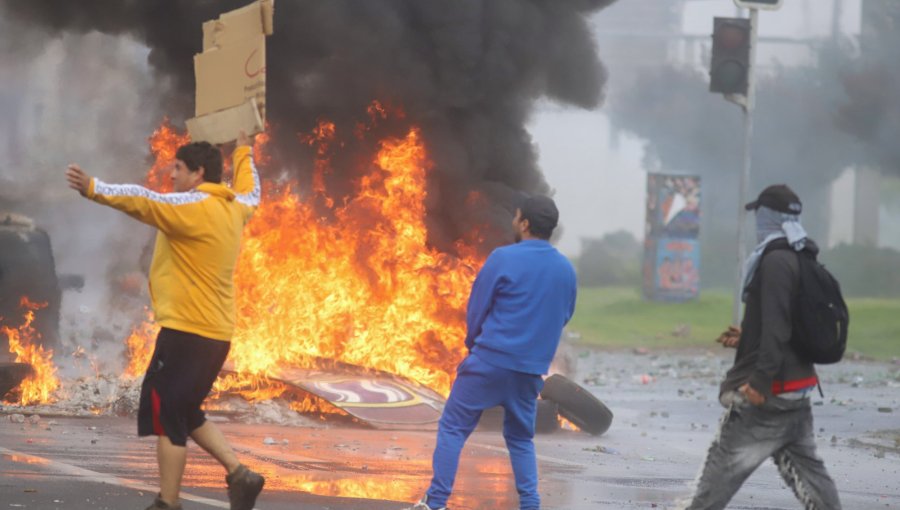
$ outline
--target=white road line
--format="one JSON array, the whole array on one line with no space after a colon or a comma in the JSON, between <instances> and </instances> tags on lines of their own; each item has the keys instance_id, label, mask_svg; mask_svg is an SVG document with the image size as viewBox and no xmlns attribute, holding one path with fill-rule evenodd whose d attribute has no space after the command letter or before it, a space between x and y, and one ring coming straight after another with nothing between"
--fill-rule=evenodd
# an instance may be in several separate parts
<instances>
[{"instance_id":1,"label":"white road line","mask_svg":"<svg viewBox=\"0 0 900 510\"><path fill-rule=\"evenodd\" d=\"M159 489L138 481L114 476L94 471L57 461L0 447L0 454L35 459L37 465L47 466L60 474L76 476L95 482L120 486L153 494L157 493ZM218 508L229 509L230 505L225 502L181 492L181 499L203 504Z\"/></svg>"}]
</instances>

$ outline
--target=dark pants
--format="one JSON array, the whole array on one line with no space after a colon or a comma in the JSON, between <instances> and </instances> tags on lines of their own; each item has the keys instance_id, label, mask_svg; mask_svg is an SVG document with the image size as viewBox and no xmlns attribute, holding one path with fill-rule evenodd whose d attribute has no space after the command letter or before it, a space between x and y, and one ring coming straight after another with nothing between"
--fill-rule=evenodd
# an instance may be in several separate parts
<instances>
[{"instance_id":1,"label":"dark pants","mask_svg":"<svg viewBox=\"0 0 900 510\"><path fill-rule=\"evenodd\" d=\"M537 398L543 386L541 375L527 374L493 366L483 361L473 354L468 356L457 369L457 376L440 420L436 446L433 457L433 478L427 493L428 506L432 508L445 507L455 481L460 454L466 440L477 425L483 410L500 405L504 407L503 433L510 456L513 472L522 510L536 510L540 508L537 463L533 440L535 426Z\"/></svg>"},{"instance_id":2,"label":"dark pants","mask_svg":"<svg viewBox=\"0 0 900 510\"><path fill-rule=\"evenodd\" d=\"M718 436L711 445L692 500L686 509L693 510L723 509L755 469L768 458L772 458L784 480L807 510L840 510L841 506L835 484L828 474L821 458L816 454L813 421L809 399L787 400L772 397L759 407L740 401L730 406L723 417Z\"/></svg>"},{"instance_id":3,"label":"dark pants","mask_svg":"<svg viewBox=\"0 0 900 510\"><path fill-rule=\"evenodd\" d=\"M190 433L204 424L206 419L201 407L204 400L208 395L229 352L230 342L210 339L194 334L162 327L157 338L155 348L142 384L138 415L138 436L156 435L168 437L173 445L184 446Z\"/></svg>"}]
</instances>

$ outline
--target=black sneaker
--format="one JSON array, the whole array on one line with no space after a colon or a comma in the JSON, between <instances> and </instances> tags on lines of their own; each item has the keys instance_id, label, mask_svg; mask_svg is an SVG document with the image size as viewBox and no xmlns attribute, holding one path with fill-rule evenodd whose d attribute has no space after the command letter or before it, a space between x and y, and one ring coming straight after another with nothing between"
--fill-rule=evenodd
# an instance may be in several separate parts
<instances>
[{"instance_id":1,"label":"black sneaker","mask_svg":"<svg viewBox=\"0 0 900 510\"><path fill-rule=\"evenodd\" d=\"M156 497L154 501L146 510L182 510L182 505L178 504L174 506L170 505L158 497Z\"/></svg>"},{"instance_id":2,"label":"black sneaker","mask_svg":"<svg viewBox=\"0 0 900 510\"><path fill-rule=\"evenodd\" d=\"M252 510L257 497L260 493L263 487L265 480L261 475L248 469L242 463L234 472L226 476L226 482L228 489L230 504L230 510Z\"/></svg>"}]
</instances>

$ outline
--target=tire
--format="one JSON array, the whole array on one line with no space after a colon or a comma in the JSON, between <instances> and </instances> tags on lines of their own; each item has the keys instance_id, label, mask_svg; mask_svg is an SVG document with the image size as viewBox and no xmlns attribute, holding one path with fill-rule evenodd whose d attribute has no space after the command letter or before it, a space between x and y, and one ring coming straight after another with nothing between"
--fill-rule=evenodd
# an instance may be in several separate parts
<instances>
[{"instance_id":1,"label":"tire","mask_svg":"<svg viewBox=\"0 0 900 510\"><path fill-rule=\"evenodd\" d=\"M600 435L606 432L612 423L613 413L596 397L578 384L559 374L554 374L545 380L544 388L541 393L541 398L558 403L559 414L571 422L581 430L593 435Z\"/></svg>"},{"instance_id":2,"label":"tire","mask_svg":"<svg viewBox=\"0 0 900 510\"><path fill-rule=\"evenodd\" d=\"M16 387L27 377L32 374L33 370L31 365L23 363L0 363L0 399L10 391Z\"/></svg>"},{"instance_id":3,"label":"tire","mask_svg":"<svg viewBox=\"0 0 900 510\"><path fill-rule=\"evenodd\" d=\"M560 425L558 418L558 407L556 403L548 400L537 399L537 413L535 427L535 432L540 434L551 433L559 429ZM498 406L487 409L483 412L479 423L478 428L482 430L493 431L502 431L505 412L502 406Z\"/></svg>"},{"instance_id":4,"label":"tire","mask_svg":"<svg viewBox=\"0 0 900 510\"><path fill-rule=\"evenodd\" d=\"M542 434L551 433L556 431L560 428L558 404L552 400L537 399L537 414L535 428L535 432Z\"/></svg>"}]
</instances>

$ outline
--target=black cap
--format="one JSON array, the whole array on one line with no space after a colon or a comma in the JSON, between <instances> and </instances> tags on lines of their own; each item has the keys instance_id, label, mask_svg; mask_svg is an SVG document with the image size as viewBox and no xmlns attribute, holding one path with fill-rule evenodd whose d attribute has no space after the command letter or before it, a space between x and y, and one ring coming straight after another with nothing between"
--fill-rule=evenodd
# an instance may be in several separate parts
<instances>
[{"instance_id":1,"label":"black cap","mask_svg":"<svg viewBox=\"0 0 900 510\"><path fill-rule=\"evenodd\" d=\"M756 200L745 205L745 210L756 210L762 206L782 213L798 215L802 212L802 204L798 196L786 185L781 184L767 187L760 194Z\"/></svg>"},{"instance_id":2,"label":"black cap","mask_svg":"<svg viewBox=\"0 0 900 510\"><path fill-rule=\"evenodd\" d=\"M530 231L534 234L539 235L543 234L549 237L553 230L558 225L559 212L553 200L547 196L541 195L527 196L520 202L519 209L521 212L521 218L529 221Z\"/></svg>"}]
</instances>

